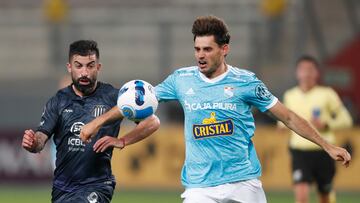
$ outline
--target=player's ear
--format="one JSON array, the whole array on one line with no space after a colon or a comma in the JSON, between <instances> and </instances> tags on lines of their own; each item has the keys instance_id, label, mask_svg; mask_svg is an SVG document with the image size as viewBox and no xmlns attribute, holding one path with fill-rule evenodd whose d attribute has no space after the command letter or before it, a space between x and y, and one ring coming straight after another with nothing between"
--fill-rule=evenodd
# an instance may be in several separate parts
<instances>
[{"instance_id":1,"label":"player's ear","mask_svg":"<svg viewBox=\"0 0 360 203\"><path fill-rule=\"evenodd\" d=\"M103 64L99 63L98 62L97 71L100 71L102 67L102 65Z\"/></svg>"},{"instance_id":2,"label":"player's ear","mask_svg":"<svg viewBox=\"0 0 360 203\"><path fill-rule=\"evenodd\" d=\"M67 68L67 70L70 74L71 72L71 64L69 63L66 64Z\"/></svg>"},{"instance_id":3,"label":"player's ear","mask_svg":"<svg viewBox=\"0 0 360 203\"><path fill-rule=\"evenodd\" d=\"M222 47L223 54L224 56L228 55L228 53L230 49L229 44L224 44Z\"/></svg>"}]
</instances>

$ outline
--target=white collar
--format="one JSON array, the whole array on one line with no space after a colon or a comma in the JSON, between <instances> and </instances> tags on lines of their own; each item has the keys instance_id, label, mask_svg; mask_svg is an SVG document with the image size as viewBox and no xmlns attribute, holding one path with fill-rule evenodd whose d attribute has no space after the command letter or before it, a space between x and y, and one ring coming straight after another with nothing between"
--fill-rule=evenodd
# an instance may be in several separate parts
<instances>
[{"instance_id":1,"label":"white collar","mask_svg":"<svg viewBox=\"0 0 360 203\"><path fill-rule=\"evenodd\" d=\"M226 77L226 76L230 70L231 66L227 64L226 63L227 69L227 71L218 76L214 78L210 79L204 75L204 74L199 71L200 78L204 81L208 83L215 83L221 80L225 77Z\"/></svg>"}]
</instances>

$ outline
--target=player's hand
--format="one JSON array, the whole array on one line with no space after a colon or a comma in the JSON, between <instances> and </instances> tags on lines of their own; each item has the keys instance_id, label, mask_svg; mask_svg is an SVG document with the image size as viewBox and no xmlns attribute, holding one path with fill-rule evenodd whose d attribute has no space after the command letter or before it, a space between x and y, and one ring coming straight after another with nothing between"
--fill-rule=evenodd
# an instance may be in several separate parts
<instances>
[{"instance_id":1,"label":"player's hand","mask_svg":"<svg viewBox=\"0 0 360 203\"><path fill-rule=\"evenodd\" d=\"M350 163L351 159L351 156L347 150L343 148L335 146L330 146L332 147L328 150L327 151L329 154L334 160L342 162L342 166L343 165L346 167L348 167Z\"/></svg>"},{"instance_id":2,"label":"player's hand","mask_svg":"<svg viewBox=\"0 0 360 203\"><path fill-rule=\"evenodd\" d=\"M27 130L25 130L22 141L22 147L28 151L31 152L35 152L36 146L37 146L37 142L35 134L33 130L29 129Z\"/></svg>"},{"instance_id":3,"label":"player's hand","mask_svg":"<svg viewBox=\"0 0 360 203\"><path fill-rule=\"evenodd\" d=\"M99 130L100 128L96 126L93 122L91 122L83 126L82 127L80 133L80 138L84 143L88 143L91 142L91 137L95 136Z\"/></svg>"},{"instance_id":4,"label":"player's hand","mask_svg":"<svg viewBox=\"0 0 360 203\"><path fill-rule=\"evenodd\" d=\"M110 147L114 147L119 148L121 149L125 147L124 142L123 140L115 138L116 137L107 136L105 136L98 140L97 140L93 147L93 148L96 153L103 152Z\"/></svg>"}]
</instances>

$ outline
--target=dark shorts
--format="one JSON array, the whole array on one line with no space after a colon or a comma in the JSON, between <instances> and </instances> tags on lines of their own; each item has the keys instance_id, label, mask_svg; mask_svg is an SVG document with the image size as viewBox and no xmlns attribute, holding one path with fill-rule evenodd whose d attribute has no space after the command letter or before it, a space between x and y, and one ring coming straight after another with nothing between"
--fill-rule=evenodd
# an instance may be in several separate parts
<instances>
[{"instance_id":1,"label":"dark shorts","mask_svg":"<svg viewBox=\"0 0 360 203\"><path fill-rule=\"evenodd\" d=\"M323 194L329 193L332 189L332 185L336 170L335 167L335 161L324 151L304 151L300 150L290 149L292 161L293 182L296 184L297 183L305 182L309 183L316 182L318 191Z\"/></svg>"},{"instance_id":2,"label":"dark shorts","mask_svg":"<svg viewBox=\"0 0 360 203\"><path fill-rule=\"evenodd\" d=\"M100 185L102 186L90 185L92 186L87 186L85 187L72 192L67 192L60 190L56 188L53 188L52 195L52 203L110 203L113 195L114 187L115 186L109 185Z\"/></svg>"}]
</instances>

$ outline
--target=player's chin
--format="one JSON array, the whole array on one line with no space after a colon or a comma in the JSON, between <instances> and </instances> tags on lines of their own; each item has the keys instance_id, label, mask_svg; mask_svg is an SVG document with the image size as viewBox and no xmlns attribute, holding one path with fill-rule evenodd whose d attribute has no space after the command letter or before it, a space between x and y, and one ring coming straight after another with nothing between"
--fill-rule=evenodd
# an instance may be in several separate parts
<instances>
[{"instance_id":1,"label":"player's chin","mask_svg":"<svg viewBox=\"0 0 360 203\"><path fill-rule=\"evenodd\" d=\"M197 66L199 67L199 71L204 74L205 74L209 71L208 70L207 66Z\"/></svg>"}]
</instances>

